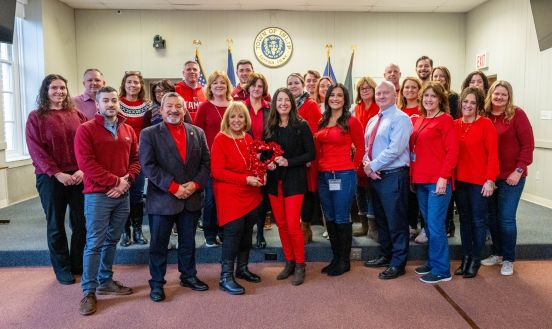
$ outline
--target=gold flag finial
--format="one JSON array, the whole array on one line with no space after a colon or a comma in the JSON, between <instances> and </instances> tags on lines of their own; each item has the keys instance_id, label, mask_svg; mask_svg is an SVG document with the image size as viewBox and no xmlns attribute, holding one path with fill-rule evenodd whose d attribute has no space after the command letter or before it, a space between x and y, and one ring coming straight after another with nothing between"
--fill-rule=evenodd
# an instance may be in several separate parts
<instances>
[{"instance_id":1,"label":"gold flag finial","mask_svg":"<svg viewBox=\"0 0 552 329\"><path fill-rule=\"evenodd\" d=\"M358 45L354 44L351 46L353 52L355 52L358 47Z\"/></svg>"},{"instance_id":2,"label":"gold flag finial","mask_svg":"<svg viewBox=\"0 0 552 329\"><path fill-rule=\"evenodd\" d=\"M232 50L233 43L233 39L229 37L226 39L227 45L229 50Z\"/></svg>"},{"instance_id":3,"label":"gold flag finial","mask_svg":"<svg viewBox=\"0 0 552 329\"><path fill-rule=\"evenodd\" d=\"M327 55L329 58L331 49L333 46L332 44L327 44L326 43L325 48L327 48Z\"/></svg>"},{"instance_id":4,"label":"gold flag finial","mask_svg":"<svg viewBox=\"0 0 552 329\"><path fill-rule=\"evenodd\" d=\"M197 50L202 44L201 40L195 39L193 41L193 45L194 45Z\"/></svg>"}]
</instances>

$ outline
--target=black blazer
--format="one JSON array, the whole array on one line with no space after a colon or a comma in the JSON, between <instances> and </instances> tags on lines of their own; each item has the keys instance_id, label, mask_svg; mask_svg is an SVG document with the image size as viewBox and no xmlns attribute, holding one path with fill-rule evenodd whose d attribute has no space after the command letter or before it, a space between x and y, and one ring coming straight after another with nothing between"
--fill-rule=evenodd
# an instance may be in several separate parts
<instances>
[{"instance_id":1,"label":"black blazer","mask_svg":"<svg viewBox=\"0 0 552 329\"><path fill-rule=\"evenodd\" d=\"M315 158L315 149L313 137L307 122L303 120L298 124L291 127L292 131L287 142L287 146L284 150L283 157L287 159L288 163L288 167L279 167L274 171L267 171L267 180L266 189L269 194L278 195L278 179L276 171L280 171L282 182L282 191L284 196L288 196L307 193L307 170L306 163L313 161ZM278 136L278 129L270 138L264 137L265 142L277 142Z\"/></svg>"},{"instance_id":2,"label":"black blazer","mask_svg":"<svg viewBox=\"0 0 552 329\"><path fill-rule=\"evenodd\" d=\"M210 174L210 156L204 132L201 128L184 122L186 133L186 161L183 162L172 136L165 123L163 122L142 130L139 145L139 158L143 172L148 179L148 183L146 199L146 207L148 214L163 215L176 215L184 210L191 211L201 211L203 204L203 189L198 190L187 199L181 200L168 191L170 185L173 180L179 184L195 180L202 188L206 184Z\"/></svg>"}]
</instances>

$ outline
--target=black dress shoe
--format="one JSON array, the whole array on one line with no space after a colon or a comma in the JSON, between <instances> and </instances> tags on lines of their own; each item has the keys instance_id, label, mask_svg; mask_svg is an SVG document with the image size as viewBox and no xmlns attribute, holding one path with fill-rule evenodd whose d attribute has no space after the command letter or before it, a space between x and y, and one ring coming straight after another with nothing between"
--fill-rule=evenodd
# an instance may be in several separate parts
<instances>
[{"instance_id":1,"label":"black dress shoe","mask_svg":"<svg viewBox=\"0 0 552 329\"><path fill-rule=\"evenodd\" d=\"M155 302L159 302L164 300L165 299L165 295L164 290L162 287L153 287L152 289L151 287L150 298L151 300Z\"/></svg>"},{"instance_id":2,"label":"black dress shoe","mask_svg":"<svg viewBox=\"0 0 552 329\"><path fill-rule=\"evenodd\" d=\"M405 274L405 271L404 267L397 267L391 266L386 269L386 270L382 272L378 275L379 279L385 280L394 279Z\"/></svg>"},{"instance_id":3,"label":"black dress shoe","mask_svg":"<svg viewBox=\"0 0 552 329\"><path fill-rule=\"evenodd\" d=\"M245 265L238 265L238 267L235 273L235 277L241 279L248 281L248 282L257 283L261 282L261 278L257 275L249 271L249 270L246 263Z\"/></svg>"},{"instance_id":4,"label":"black dress shoe","mask_svg":"<svg viewBox=\"0 0 552 329\"><path fill-rule=\"evenodd\" d=\"M195 291L205 291L209 289L208 285L200 280L196 277L189 277L191 278L182 279L179 284L183 287L188 287Z\"/></svg>"},{"instance_id":5,"label":"black dress shoe","mask_svg":"<svg viewBox=\"0 0 552 329\"><path fill-rule=\"evenodd\" d=\"M382 256L375 259L369 260L364 263L364 266L372 268L384 267L388 267L389 265L389 259L386 257Z\"/></svg>"}]
</instances>

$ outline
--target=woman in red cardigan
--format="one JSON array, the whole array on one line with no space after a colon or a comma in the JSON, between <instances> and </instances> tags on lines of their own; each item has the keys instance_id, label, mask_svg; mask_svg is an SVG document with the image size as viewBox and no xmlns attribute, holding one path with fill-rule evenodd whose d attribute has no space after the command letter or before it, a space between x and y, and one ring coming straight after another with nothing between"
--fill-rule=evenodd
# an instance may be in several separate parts
<instances>
[{"instance_id":1,"label":"woman in red cardigan","mask_svg":"<svg viewBox=\"0 0 552 329\"><path fill-rule=\"evenodd\" d=\"M302 76L298 73L293 73L288 76L286 83L288 89L292 94L296 104L299 116L306 120L312 134L316 133L318 129L318 124L322 116L317 103L311 98L309 93L304 90L305 86L305 82ZM311 223L314 216L314 210L320 204L316 192L317 188L316 184L317 178L317 171L316 164L312 161L307 164L307 190L303 203L301 215L302 220L301 222L304 239L305 244L312 242L312 234Z\"/></svg>"},{"instance_id":2,"label":"woman in red cardigan","mask_svg":"<svg viewBox=\"0 0 552 329\"><path fill-rule=\"evenodd\" d=\"M460 266L453 274L461 275L465 278L472 278L476 276L480 266L481 254L485 244L486 232L486 222L489 198L494 192L496 178L499 172L497 134L492 122L487 118L480 115L484 107L484 94L478 87L469 87L463 90L460 99L461 118L454 121L459 142L459 155L455 174L456 183L455 197L460 219L460 224L462 247L462 262Z\"/></svg>"},{"instance_id":3,"label":"woman in red cardigan","mask_svg":"<svg viewBox=\"0 0 552 329\"><path fill-rule=\"evenodd\" d=\"M353 199L355 195L357 183L356 171L360 168L365 153L364 132L361 124L357 118L353 117L350 113L349 93L344 85L339 83L329 88L325 102L326 110L319 125L319 129L315 136L318 166L318 188L322 207L326 222L333 254L333 258L329 265L323 268L322 272L332 276L338 276L350 270L350 255L352 239L352 225L350 217L350 211ZM353 144L356 151L353 160L351 157Z\"/></svg>"},{"instance_id":4,"label":"woman in red cardigan","mask_svg":"<svg viewBox=\"0 0 552 329\"><path fill-rule=\"evenodd\" d=\"M366 235L375 241L378 241L378 231L373 209L372 198L370 192L369 181L362 167L357 173L358 183L356 194L356 201L359 212L358 213L361 223L361 229L353 231L353 236L364 236ZM357 118L362 125L365 132L368 121L379 112L380 108L375 101L375 94L376 82L371 78L366 76L359 79L356 84L356 92L355 107L353 111L353 116Z\"/></svg>"},{"instance_id":5,"label":"woman in red cardigan","mask_svg":"<svg viewBox=\"0 0 552 329\"><path fill-rule=\"evenodd\" d=\"M83 269L83 253L86 237L84 210L83 183L83 172L79 170L74 151L74 140L76 131L80 124L86 121L84 114L74 108L67 87L67 80L60 75L50 74L43 79L39 92L38 98L38 109L30 112L26 125L26 141L36 174L36 185L46 217L47 227L47 240L51 263L58 282L65 285L75 283L74 275L81 274ZM65 227L65 216L67 205L70 209L71 239L69 246L67 239Z\"/></svg>"},{"instance_id":6,"label":"woman in red cardigan","mask_svg":"<svg viewBox=\"0 0 552 329\"><path fill-rule=\"evenodd\" d=\"M489 90L485 102L485 115L494 123L498 136L498 152L500 167L500 172L496 181L497 189L492 197L488 217L492 240L492 255L480 263L487 266L502 264L501 275L512 275L514 268L517 228L516 223L516 213L527 175L527 167L533 162L534 138L531 125L524 111L518 107L514 105L512 87L507 81L499 80L494 83Z\"/></svg>"},{"instance_id":7,"label":"woman in red cardigan","mask_svg":"<svg viewBox=\"0 0 552 329\"><path fill-rule=\"evenodd\" d=\"M425 222L425 230L429 243L427 263L415 269L416 273L422 274L421 281L425 283L435 283L451 280L448 244L445 226L446 214L452 193L451 180L458 157L458 141L452 117L449 114L447 93L439 82L431 81L425 84L420 93L420 106L421 116L416 120L410 140L411 164L411 181L416 191L419 207Z\"/></svg>"},{"instance_id":8,"label":"woman in red cardigan","mask_svg":"<svg viewBox=\"0 0 552 329\"><path fill-rule=\"evenodd\" d=\"M245 289L234 280L234 259L237 259L236 277L247 281L256 283L262 281L259 276L249 271L248 266L253 227L259 215L262 198L261 191L261 179L253 174L249 154L249 146L253 140L247 132L251 126L251 119L246 106L240 102L231 102L224 114L221 125L221 130L216 136L211 148L211 172L213 179L213 188L219 226L223 227L224 237L221 260L222 267L219 287L231 294L245 294Z\"/></svg>"}]
</instances>

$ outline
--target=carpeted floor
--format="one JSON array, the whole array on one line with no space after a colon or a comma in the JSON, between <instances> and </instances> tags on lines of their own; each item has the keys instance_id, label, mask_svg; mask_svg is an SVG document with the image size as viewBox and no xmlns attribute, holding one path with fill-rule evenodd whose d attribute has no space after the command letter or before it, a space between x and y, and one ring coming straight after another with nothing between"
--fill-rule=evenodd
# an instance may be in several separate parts
<instances>
[{"instance_id":1,"label":"carpeted floor","mask_svg":"<svg viewBox=\"0 0 552 329\"><path fill-rule=\"evenodd\" d=\"M421 283L413 270L417 263L409 264L406 275L396 280L384 281L377 279L378 270L363 267L360 262L354 262L352 271L340 277L332 278L318 273L324 263L308 263L306 283L294 288L289 281L276 281L275 277L283 263L251 264L251 270L261 275L263 282L259 284L244 283L247 293L243 296L232 296L218 290L219 265L214 264L198 265L198 276L212 287L208 292L194 292L178 285L178 274L175 265L169 266L166 289L167 301L155 304L149 300L148 271L146 266L115 266L115 278L135 289L134 295L118 297L99 296L98 310L96 314L86 317L79 315L78 308L82 293L79 285L63 286L57 284L50 267L0 268L0 328L168 328L257 328L440 328L524 328L552 328L552 261L517 261L513 277L501 277L499 267L482 268L477 278L468 280L456 277L451 281L438 285L441 289Z\"/></svg>"}]
</instances>

